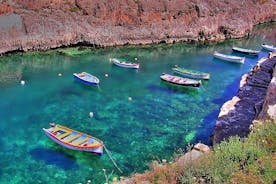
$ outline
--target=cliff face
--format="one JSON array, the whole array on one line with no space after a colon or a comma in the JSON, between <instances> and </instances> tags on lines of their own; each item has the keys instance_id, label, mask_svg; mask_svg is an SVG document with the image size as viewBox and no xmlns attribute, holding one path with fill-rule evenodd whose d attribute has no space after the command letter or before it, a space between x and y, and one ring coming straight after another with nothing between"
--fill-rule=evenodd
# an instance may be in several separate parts
<instances>
[{"instance_id":1,"label":"cliff face","mask_svg":"<svg viewBox=\"0 0 276 184\"><path fill-rule=\"evenodd\" d=\"M239 89L238 94L224 104L221 108L219 116L216 122L215 128L213 134L213 144L217 144L225 139L227 140L230 136L234 136L245 137L249 134L253 121L257 119L262 121L271 120L276 120L276 104L275 106L276 100L275 95L276 83L275 79L276 71L276 54L271 58L264 58L258 61L257 65L254 66L253 69L243 76L241 80Z\"/></svg>"},{"instance_id":2,"label":"cliff face","mask_svg":"<svg viewBox=\"0 0 276 184\"><path fill-rule=\"evenodd\" d=\"M249 33L255 24L271 21L276 21L276 2L273 0L238 0L231 1L227 0L218 1L208 0L203 1L197 0L161 0L157 1L143 0L103 0L99 1L95 0L45 0L41 1L27 0L16 1L12 0L8 1L2 1L0 7L0 53L4 53L10 51L20 50L24 51L31 50L41 50L80 43L98 46L106 46L130 44L143 44L163 42L171 43L177 41L199 42L210 41L218 41L226 38L241 37Z\"/></svg>"}]
</instances>

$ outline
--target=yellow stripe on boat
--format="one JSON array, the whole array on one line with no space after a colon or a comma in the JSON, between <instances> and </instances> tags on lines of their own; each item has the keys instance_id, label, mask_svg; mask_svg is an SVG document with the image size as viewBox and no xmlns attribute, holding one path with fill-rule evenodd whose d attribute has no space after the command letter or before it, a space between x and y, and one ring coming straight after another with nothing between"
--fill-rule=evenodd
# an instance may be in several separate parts
<instances>
[{"instance_id":1,"label":"yellow stripe on boat","mask_svg":"<svg viewBox=\"0 0 276 184\"><path fill-rule=\"evenodd\" d=\"M91 138L88 136L87 137L76 142L72 143L72 145L76 145L77 146L85 142L89 139Z\"/></svg>"},{"instance_id":2,"label":"yellow stripe on boat","mask_svg":"<svg viewBox=\"0 0 276 184\"><path fill-rule=\"evenodd\" d=\"M73 136L68 139L64 140L64 142L69 143L78 138L83 134L79 134L79 132L77 135Z\"/></svg>"},{"instance_id":3,"label":"yellow stripe on boat","mask_svg":"<svg viewBox=\"0 0 276 184\"><path fill-rule=\"evenodd\" d=\"M67 132L58 136L57 137L58 139L62 139L66 137L72 133L73 132Z\"/></svg>"}]
</instances>

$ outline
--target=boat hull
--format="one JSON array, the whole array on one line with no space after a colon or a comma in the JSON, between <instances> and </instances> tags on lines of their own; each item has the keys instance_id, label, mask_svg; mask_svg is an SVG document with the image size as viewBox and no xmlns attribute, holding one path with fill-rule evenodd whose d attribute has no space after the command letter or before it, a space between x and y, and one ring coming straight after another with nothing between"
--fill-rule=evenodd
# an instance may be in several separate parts
<instances>
[{"instance_id":1,"label":"boat hull","mask_svg":"<svg viewBox=\"0 0 276 184\"><path fill-rule=\"evenodd\" d=\"M264 49L268 51L274 52L275 50L276 52L276 47L275 47L271 45L267 45L263 44L262 47Z\"/></svg>"},{"instance_id":2,"label":"boat hull","mask_svg":"<svg viewBox=\"0 0 276 184\"><path fill-rule=\"evenodd\" d=\"M75 80L87 85L93 86L97 86L99 83L99 82L90 81L83 79L80 77L75 73L74 72L73 76Z\"/></svg>"},{"instance_id":3,"label":"boat hull","mask_svg":"<svg viewBox=\"0 0 276 184\"><path fill-rule=\"evenodd\" d=\"M258 55L258 51L248 50L243 49L234 47L231 49L235 52L236 52L247 55L253 56L257 56Z\"/></svg>"},{"instance_id":4,"label":"boat hull","mask_svg":"<svg viewBox=\"0 0 276 184\"><path fill-rule=\"evenodd\" d=\"M176 76L174 76L166 74L162 74L160 77L161 80L170 84L172 84L176 86L182 87L193 88L199 88L201 84L201 81L198 81L190 79L180 77ZM182 80L188 81L185 83L181 83L176 81L179 80L177 81ZM175 80L170 80L172 77L178 79L174 81Z\"/></svg>"},{"instance_id":5,"label":"boat hull","mask_svg":"<svg viewBox=\"0 0 276 184\"><path fill-rule=\"evenodd\" d=\"M222 60L228 61L230 62L243 64L245 60L245 58L243 57L231 57L223 54L217 53L215 51L214 56L216 58Z\"/></svg>"},{"instance_id":6,"label":"boat hull","mask_svg":"<svg viewBox=\"0 0 276 184\"><path fill-rule=\"evenodd\" d=\"M117 66L127 68L134 69L138 69L139 68L139 64L137 63L123 63L115 59L111 59L112 63Z\"/></svg>"},{"instance_id":7,"label":"boat hull","mask_svg":"<svg viewBox=\"0 0 276 184\"><path fill-rule=\"evenodd\" d=\"M81 132L76 131L66 127L59 125L51 124L51 127L47 129L43 127L43 130L48 137L53 141L58 144L69 149L80 151L91 152L100 155L104 154L103 153L103 142L100 140L96 138Z\"/></svg>"},{"instance_id":8,"label":"boat hull","mask_svg":"<svg viewBox=\"0 0 276 184\"><path fill-rule=\"evenodd\" d=\"M206 73L202 74L193 74L185 72L182 71L177 68L173 68L172 70L176 73L189 78L202 79L206 79L207 81L210 77L210 74Z\"/></svg>"}]
</instances>

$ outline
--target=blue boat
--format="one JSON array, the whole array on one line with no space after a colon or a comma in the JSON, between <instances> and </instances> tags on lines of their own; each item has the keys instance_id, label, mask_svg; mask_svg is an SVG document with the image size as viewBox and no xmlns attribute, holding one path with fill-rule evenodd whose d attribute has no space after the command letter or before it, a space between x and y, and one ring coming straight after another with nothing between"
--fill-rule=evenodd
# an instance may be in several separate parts
<instances>
[{"instance_id":1,"label":"blue boat","mask_svg":"<svg viewBox=\"0 0 276 184\"><path fill-rule=\"evenodd\" d=\"M100 81L99 80L98 78L86 72L83 72L79 73L74 73L73 75L76 80L81 82L85 84L94 86L98 85Z\"/></svg>"}]
</instances>

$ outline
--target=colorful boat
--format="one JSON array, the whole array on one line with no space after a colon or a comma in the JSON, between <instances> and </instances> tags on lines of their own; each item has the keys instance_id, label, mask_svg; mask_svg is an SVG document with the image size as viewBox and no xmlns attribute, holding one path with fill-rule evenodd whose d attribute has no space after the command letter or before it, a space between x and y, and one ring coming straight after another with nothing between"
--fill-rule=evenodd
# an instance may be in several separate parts
<instances>
[{"instance_id":1,"label":"colorful boat","mask_svg":"<svg viewBox=\"0 0 276 184\"><path fill-rule=\"evenodd\" d=\"M186 69L179 67L176 64L175 68L172 68L172 69L174 72L186 77L200 79L208 79L210 78L210 74L209 73L205 73L193 70Z\"/></svg>"},{"instance_id":2,"label":"colorful boat","mask_svg":"<svg viewBox=\"0 0 276 184\"><path fill-rule=\"evenodd\" d=\"M73 130L69 128L58 124L50 123L51 127L47 129L43 127L43 130L48 137L58 144L67 148L74 150L97 153L95 154L102 155L103 153L103 142L100 140L87 134Z\"/></svg>"},{"instance_id":3,"label":"colorful boat","mask_svg":"<svg viewBox=\"0 0 276 184\"><path fill-rule=\"evenodd\" d=\"M160 76L161 80L162 80L175 85L183 87L197 88L200 87L201 83L201 81L186 78L178 77L180 76L175 76L164 73Z\"/></svg>"},{"instance_id":4,"label":"colorful boat","mask_svg":"<svg viewBox=\"0 0 276 184\"><path fill-rule=\"evenodd\" d=\"M276 51L276 47L275 47L272 45L270 45L262 44L262 48L269 51L273 52Z\"/></svg>"},{"instance_id":5,"label":"colorful boat","mask_svg":"<svg viewBox=\"0 0 276 184\"><path fill-rule=\"evenodd\" d=\"M85 84L90 85L94 85L92 86L98 85L100 81L99 80L98 78L86 72L82 72L80 73L74 73L73 75L75 79Z\"/></svg>"},{"instance_id":6,"label":"colorful boat","mask_svg":"<svg viewBox=\"0 0 276 184\"><path fill-rule=\"evenodd\" d=\"M240 63L243 64L245 60L245 57L241 57L229 55L222 54L216 51L214 53L214 57L219 59L232 62L236 63Z\"/></svg>"},{"instance_id":7,"label":"colorful boat","mask_svg":"<svg viewBox=\"0 0 276 184\"><path fill-rule=\"evenodd\" d=\"M120 60L114 58L110 58L110 61L114 64L121 67L127 68L138 69L139 67L139 63L130 63L122 61L118 61Z\"/></svg>"},{"instance_id":8,"label":"colorful boat","mask_svg":"<svg viewBox=\"0 0 276 184\"><path fill-rule=\"evenodd\" d=\"M232 49L233 51L248 55L257 56L259 51L248 49L241 48L237 47L232 47Z\"/></svg>"}]
</instances>

